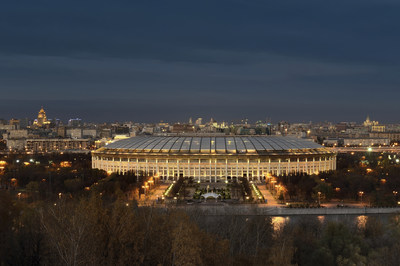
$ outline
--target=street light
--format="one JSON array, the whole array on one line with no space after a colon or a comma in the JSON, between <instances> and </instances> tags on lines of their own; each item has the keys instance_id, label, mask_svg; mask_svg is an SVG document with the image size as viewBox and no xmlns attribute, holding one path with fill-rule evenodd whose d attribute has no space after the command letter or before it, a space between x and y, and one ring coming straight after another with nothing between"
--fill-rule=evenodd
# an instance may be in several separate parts
<instances>
[{"instance_id":1,"label":"street light","mask_svg":"<svg viewBox=\"0 0 400 266\"><path fill-rule=\"evenodd\" d=\"M362 200L364 192L363 191L359 191L359 195L361 199L361 204L363 200L363 198Z\"/></svg>"}]
</instances>

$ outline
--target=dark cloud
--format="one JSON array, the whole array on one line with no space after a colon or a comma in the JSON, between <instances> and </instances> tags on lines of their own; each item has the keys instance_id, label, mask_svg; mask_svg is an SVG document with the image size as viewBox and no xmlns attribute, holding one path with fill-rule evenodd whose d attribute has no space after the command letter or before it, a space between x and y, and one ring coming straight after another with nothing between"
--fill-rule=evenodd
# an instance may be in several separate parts
<instances>
[{"instance_id":1,"label":"dark cloud","mask_svg":"<svg viewBox=\"0 0 400 266\"><path fill-rule=\"evenodd\" d=\"M81 116L89 120L121 120L156 121L160 119L178 120L191 116L203 116L229 120L244 117L259 119L267 117L290 120L361 120L368 112L375 120L396 121L399 75L400 16L400 4L396 1L337 1L328 3L324 1L174 1L90 1L11 1L0 4L0 89L5 103L0 106L0 116L32 116L42 104L49 107L57 117Z\"/></svg>"}]
</instances>

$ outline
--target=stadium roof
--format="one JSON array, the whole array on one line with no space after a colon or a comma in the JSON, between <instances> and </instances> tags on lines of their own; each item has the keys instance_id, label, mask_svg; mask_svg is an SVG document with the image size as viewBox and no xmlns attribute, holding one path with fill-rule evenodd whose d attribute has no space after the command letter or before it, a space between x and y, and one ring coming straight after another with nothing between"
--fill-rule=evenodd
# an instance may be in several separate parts
<instances>
[{"instance_id":1,"label":"stadium roof","mask_svg":"<svg viewBox=\"0 0 400 266\"><path fill-rule=\"evenodd\" d=\"M262 154L276 152L314 150L324 149L324 147L308 139L301 139L293 137L273 136L219 136L215 137L195 136L186 137L180 136L140 136L114 142L102 148L104 150L120 150L139 153L162 153L185 154L191 153L196 154L256 154Z\"/></svg>"}]
</instances>

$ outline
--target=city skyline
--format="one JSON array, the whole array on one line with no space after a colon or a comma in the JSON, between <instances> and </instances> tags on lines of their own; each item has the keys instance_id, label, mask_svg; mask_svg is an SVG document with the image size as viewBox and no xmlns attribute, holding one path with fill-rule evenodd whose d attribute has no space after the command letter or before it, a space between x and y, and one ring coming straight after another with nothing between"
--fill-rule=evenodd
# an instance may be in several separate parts
<instances>
[{"instance_id":1,"label":"city skyline","mask_svg":"<svg viewBox=\"0 0 400 266\"><path fill-rule=\"evenodd\" d=\"M340 123L344 122L349 123L358 123L362 124L365 120L371 118L383 124L398 124L398 121L377 120L374 115L367 114L362 118L355 117L354 121L345 118L341 120L327 120L329 119L321 120L298 120L287 117L289 119L278 119L273 117L267 116L263 118L259 117L243 117L239 116L231 119L224 119L224 117L217 119L217 116L208 115L202 117L198 115L189 116L181 115L170 119L154 118L154 120L142 120L144 119L133 120L128 118L123 120L112 115L107 119L103 117L99 117L90 120L84 113L70 112L70 111L54 113L52 109L50 109L50 115L47 114L49 121L56 119L62 122L67 122L72 119L78 119L82 120L86 123L121 123L125 122L146 123L159 123L163 122L170 123L187 123L191 120L193 120L193 124L196 119L202 119L204 125L212 120L216 122L237 123L247 122L250 123L255 123L259 121L263 122L272 123L286 122L291 123ZM37 111L29 114L19 111L12 115L0 117L0 119L10 120L15 119L27 119L33 123L37 118ZM46 112L49 110L42 105L40 109L44 108ZM55 110L59 110L56 106ZM181 117L181 119L177 119L177 117ZM25 110L28 112L32 110Z\"/></svg>"},{"instance_id":2,"label":"city skyline","mask_svg":"<svg viewBox=\"0 0 400 266\"><path fill-rule=\"evenodd\" d=\"M149 1L143 3L125 2L121 4L94 1L55 3L33 3L29 1L3 3L0 13L2 19L0 51L0 74L2 97L0 118L25 117L42 105L62 119L79 116L88 121L117 121L132 120L137 121L182 120L188 117L210 117L227 121L245 117L256 120L271 116L276 121L361 121L368 115L381 122L398 122L397 88L400 83L397 48L400 41L398 34L400 4L394 1L337 1L333 4L317 1L295 1L268 3L261 1L238 1L204 1L196 3L184 1L171 1L164 3Z\"/></svg>"}]
</instances>

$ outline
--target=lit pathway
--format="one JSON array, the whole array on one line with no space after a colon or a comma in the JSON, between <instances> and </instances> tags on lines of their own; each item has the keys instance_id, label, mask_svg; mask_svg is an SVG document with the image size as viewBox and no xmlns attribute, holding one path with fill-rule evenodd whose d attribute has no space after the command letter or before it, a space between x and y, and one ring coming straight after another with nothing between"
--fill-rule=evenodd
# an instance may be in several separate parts
<instances>
[{"instance_id":1,"label":"lit pathway","mask_svg":"<svg viewBox=\"0 0 400 266\"><path fill-rule=\"evenodd\" d=\"M164 183L160 183L158 187L155 189L150 191L149 195L144 196L142 193L141 197L142 198L138 200L138 205L140 206L147 205L151 205L156 202L157 198L161 198L163 194L170 184Z\"/></svg>"},{"instance_id":2,"label":"lit pathway","mask_svg":"<svg viewBox=\"0 0 400 266\"><path fill-rule=\"evenodd\" d=\"M285 205L283 205L278 203L274 197L272 195L269 190L267 190L265 183L261 183L263 184L257 184L257 186L264 197L267 201L267 203L266 205L270 207L281 207Z\"/></svg>"},{"instance_id":3,"label":"lit pathway","mask_svg":"<svg viewBox=\"0 0 400 266\"><path fill-rule=\"evenodd\" d=\"M161 198L163 194L170 184L164 183L160 183L158 187L154 190L153 189L148 197L148 200L152 202L156 201L158 199L156 198Z\"/></svg>"}]
</instances>

